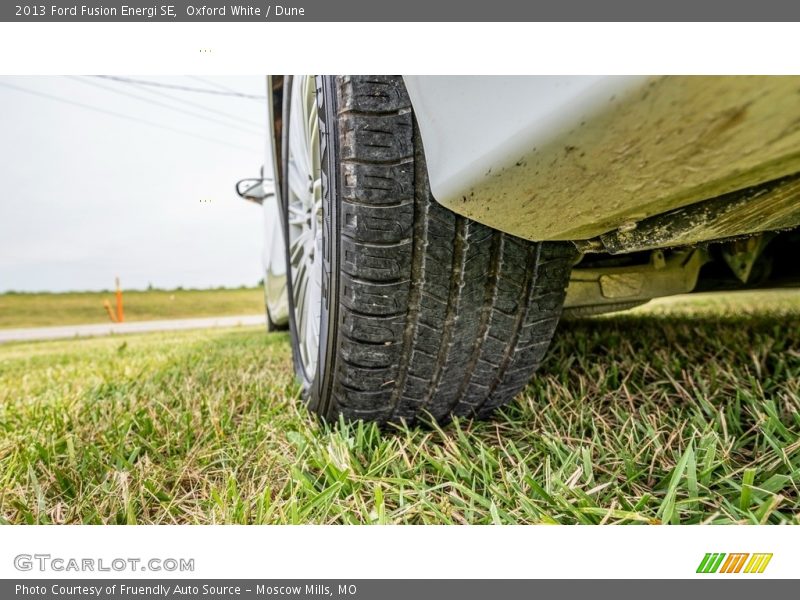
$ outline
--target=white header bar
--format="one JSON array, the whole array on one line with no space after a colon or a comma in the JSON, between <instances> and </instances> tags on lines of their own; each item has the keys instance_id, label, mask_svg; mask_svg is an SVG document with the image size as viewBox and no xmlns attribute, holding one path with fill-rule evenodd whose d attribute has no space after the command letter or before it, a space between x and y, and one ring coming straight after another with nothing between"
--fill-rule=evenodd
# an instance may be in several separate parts
<instances>
[{"instance_id":1,"label":"white header bar","mask_svg":"<svg viewBox=\"0 0 800 600\"><path fill-rule=\"evenodd\" d=\"M412 23L200 23L0 23L0 74L183 74L230 75L305 72L328 73L473 74L800 74L800 54L797 50L797 25L793 23L600 23ZM344 39L372 40L368 52L354 50Z\"/></svg>"}]
</instances>

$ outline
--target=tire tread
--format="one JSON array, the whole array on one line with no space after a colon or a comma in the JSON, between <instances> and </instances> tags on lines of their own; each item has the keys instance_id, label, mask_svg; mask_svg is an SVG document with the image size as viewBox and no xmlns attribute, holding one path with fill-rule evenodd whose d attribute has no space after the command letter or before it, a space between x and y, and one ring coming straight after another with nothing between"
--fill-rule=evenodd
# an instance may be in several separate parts
<instances>
[{"instance_id":1,"label":"tire tread","mask_svg":"<svg viewBox=\"0 0 800 600\"><path fill-rule=\"evenodd\" d=\"M540 363L556 327L575 250L571 244L527 242L455 214L434 201L430 193L422 146L402 78L387 76L349 76L337 78L340 168L341 262L336 371L326 417L412 423L427 417L443 423L455 415L485 417L520 392Z\"/></svg>"}]
</instances>

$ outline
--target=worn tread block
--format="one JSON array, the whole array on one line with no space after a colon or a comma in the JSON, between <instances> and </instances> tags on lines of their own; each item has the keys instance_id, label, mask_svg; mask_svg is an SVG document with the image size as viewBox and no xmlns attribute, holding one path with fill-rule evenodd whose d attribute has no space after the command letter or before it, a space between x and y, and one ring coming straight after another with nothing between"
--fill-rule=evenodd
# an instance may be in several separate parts
<instances>
[{"instance_id":1,"label":"worn tread block","mask_svg":"<svg viewBox=\"0 0 800 600\"><path fill-rule=\"evenodd\" d=\"M410 276L411 248L411 240L405 240L392 245L378 245L367 242L358 242L346 237L341 240L342 267L345 272L353 276L378 282L403 281L409 281Z\"/></svg>"},{"instance_id":2,"label":"worn tread block","mask_svg":"<svg viewBox=\"0 0 800 600\"><path fill-rule=\"evenodd\" d=\"M340 312L340 319L339 330L350 339L372 345L379 343L394 343L401 341L405 323L404 315L384 317L373 315L362 315L345 309Z\"/></svg>"},{"instance_id":3,"label":"worn tread block","mask_svg":"<svg viewBox=\"0 0 800 600\"><path fill-rule=\"evenodd\" d=\"M369 164L353 162L343 162L341 166L341 198L346 201L372 206L393 205L412 200L414 196L413 162L409 158L394 164Z\"/></svg>"},{"instance_id":4,"label":"worn tread block","mask_svg":"<svg viewBox=\"0 0 800 600\"><path fill-rule=\"evenodd\" d=\"M376 116L367 116L360 114L345 114L340 122L341 132L341 140L340 153L343 160L384 163L410 158L413 153L413 144L410 138L403 130L410 134L412 130L412 117L410 113Z\"/></svg>"},{"instance_id":5,"label":"worn tread block","mask_svg":"<svg viewBox=\"0 0 800 600\"><path fill-rule=\"evenodd\" d=\"M408 292L408 282L400 282L383 284L357 279L342 271L340 284L342 292L340 300L344 306L355 312L371 315L393 315L401 313L406 307Z\"/></svg>"},{"instance_id":6,"label":"worn tread block","mask_svg":"<svg viewBox=\"0 0 800 600\"><path fill-rule=\"evenodd\" d=\"M414 215L413 204L409 203L395 206L369 206L342 202L342 234L354 240L373 243L398 243L403 241L412 242L413 219Z\"/></svg>"},{"instance_id":7,"label":"worn tread block","mask_svg":"<svg viewBox=\"0 0 800 600\"><path fill-rule=\"evenodd\" d=\"M340 112L355 111L380 113L394 111L407 111L410 107L410 100L404 85L397 77L389 76L361 75L357 76L342 76L339 81L339 91L342 101L339 108Z\"/></svg>"}]
</instances>

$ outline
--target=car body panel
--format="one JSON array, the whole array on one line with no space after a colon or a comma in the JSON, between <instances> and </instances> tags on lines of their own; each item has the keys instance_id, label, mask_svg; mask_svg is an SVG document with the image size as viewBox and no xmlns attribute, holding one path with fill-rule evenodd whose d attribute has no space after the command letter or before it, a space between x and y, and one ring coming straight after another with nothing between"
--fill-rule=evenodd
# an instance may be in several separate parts
<instances>
[{"instance_id":1,"label":"car body panel","mask_svg":"<svg viewBox=\"0 0 800 600\"><path fill-rule=\"evenodd\" d=\"M621 228L631 228L642 219L743 188L800 172L800 77L738 76L586 77L405 76L425 150L431 189L435 199L455 212L514 235L533 240L585 240Z\"/></svg>"},{"instance_id":2,"label":"car body panel","mask_svg":"<svg viewBox=\"0 0 800 600\"><path fill-rule=\"evenodd\" d=\"M276 145L272 134L274 117L272 103L268 102L267 122L269 134L266 138L263 176L265 187L269 187L273 193L262 202L262 213L265 236L262 260L265 272L264 283L266 303L270 317L276 325L283 326L288 323L288 299L286 291L286 253L279 207L279 188L276 184L277 178ZM271 77L267 77L267 92L272 91Z\"/></svg>"}]
</instances>

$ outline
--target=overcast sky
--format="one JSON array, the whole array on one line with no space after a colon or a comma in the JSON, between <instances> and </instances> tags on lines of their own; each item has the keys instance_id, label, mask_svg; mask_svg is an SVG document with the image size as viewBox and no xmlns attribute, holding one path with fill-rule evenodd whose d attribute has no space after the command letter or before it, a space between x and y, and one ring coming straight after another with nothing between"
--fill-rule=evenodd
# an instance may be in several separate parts
<instances>
[{"instance_id":1,"label":"overcast sky","mask_svg":"<svg viewBox=\"0 0 800 600\"><path fill-rule=\"evenodd\" d=\"M50 291L110 289L117 274L125 288L233 286L256 283L261 277L262 219L259 206L237 198L232 189L239 178L256 176L263 161L264 101L118 82L97 77L48 77L0 77L0 290ZM130 77L164 84L265 96L265 77ZM132 95L179 109L173 110L137 99ZM10 86L49 96L35 95Z\"/></svg>"}]
</instances>

